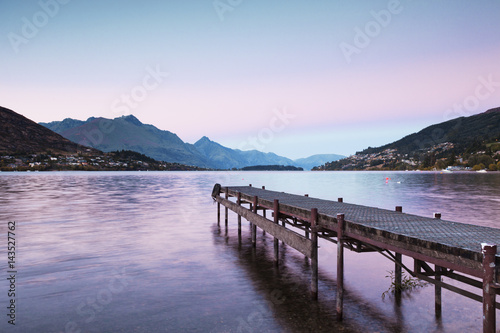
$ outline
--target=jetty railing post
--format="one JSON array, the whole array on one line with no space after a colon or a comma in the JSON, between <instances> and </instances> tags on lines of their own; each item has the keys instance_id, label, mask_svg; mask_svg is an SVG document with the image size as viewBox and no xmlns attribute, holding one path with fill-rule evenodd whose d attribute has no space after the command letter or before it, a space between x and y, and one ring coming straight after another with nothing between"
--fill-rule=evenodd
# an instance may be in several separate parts
<instances>
[{"instance_id":1,"label":"jetty railing post","mask_svg":"<svg viewBox=\"0 0 500 333\"><path fill-rule=\"evenodd\" d=\"M254 248L256 245L256 233L257 235L256 225L252 223L252 227L251 231L252 235L252 244ZM253 213L257 214L257 207L258 197L256 196L254 196L253 203Z\"/></svg>"},{"instance_id":2,"label":"jetty railing post","mask_svg":"<svg viewBox=\"0 0 500 333\"><path fill-rule=\"evenodd\" d=\"M337 292L336 307L337 321L342 321L343 317L343 296L344 292L343 288L344 266L344 249L343 242L344 218L344 214L337 214Z\"/></svg>"},{"instance_id":3,"label":"jetty railing post","mask_svg":"<svg viewBox=\"0 0 500 333\"><path fill-rule=\"evenodd\" d=\"M317 223L317 218L318 212L317 208L312 208L311 211L310 221L311 229L311 239L312 243L311 262L312 273L311 282L311 296L313 300L318 300L318 246Z\"/></svg>"},{"instance_id":4,"label":"jetty railing post","mask_svg":"<svg viewBox=\"0 0 500 333\"><path fill-rule=\"evenodd\" d=\"M225 226L227 229L228 223L228 207L225 207ZM225 193L225 199L228 200L229 196L228 192L228 188L226 186Z\"/></svg>"},{"instance_id":5,"label":"jetty railing post","mask_svg":"<svg viewBox=\"0 0 500 333\"><path fill-rule=\"evenodd\" d=\"M483 243L482 245L483 261L482 260L483 268L483 333L494 333L496 329L495 304L495 298L496 292L492 285L494 283L495 271L495 261L497 250L497 246Z\"/></svg>"},{"instance_id":6,"label":"jetty railing post","mask_svg":"<svg viewBox=\"0 0 500 333\"><path fill-rule=\"evenodd\" d=\"M275 224L279 224L279 201L278 199L274 199L273 205L274 217L274 222ZM279 241L275 236L274 238L274 261L276 265L279 263Z\"/></svg>"},{"instance_id":7,"label":"jetty railing post","mask_svg":"<svg viewBox=\"0 0 500 333\"><path fill-rule=\"evenodd\" d=\"M238 237L241 238L241 216L242 215L238 214ZM241 206L241 192L238 192L237 195L237 204Z\"/></svg>"},{"instance_id":8,"label":"jetty railing post","mask_svg":"<svg viewBox=\"0 0 500 333\"><path fill-rule=\"evenodd\" d=\"M395 252L395 260L396 258L395 267L395 272L394 276L395 280L395 292L396 296L401 296L402 288L402 268L400 264L402 261L402 254ZM396 206L395 209L396 212L402 212L402 206Z\"/></svg>"}]
</instances>

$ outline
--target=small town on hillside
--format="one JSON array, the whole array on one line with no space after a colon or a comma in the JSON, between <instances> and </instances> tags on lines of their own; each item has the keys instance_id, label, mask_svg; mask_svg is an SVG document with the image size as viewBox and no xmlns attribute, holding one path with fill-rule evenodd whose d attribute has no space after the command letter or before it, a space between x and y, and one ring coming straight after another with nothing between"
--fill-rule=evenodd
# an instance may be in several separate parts
<instances>
[{"instance_id":1,"label":"small town on hillside","mask_svg":"<svg viewBox=\"0 0 500 333\"><path fill-rule=\"evenodd\" d=\"M53 153L41 154L17 155L6 155L0 156L0 171L84 171L183 171L206 170L195 166L189 166L176 163L160 162L139 153L128 151L116 151L118 152L104 153L99 155L89 152L83 152L76 154L57 154Z\"/></svg>"},{"instance_id":2,"label":"small town on hillside","mask_svg":"<svg viewBox=\"0 0 500 333\"><path fill-rule=\"evenodd\" d=\"M380 152L368 154L359 153L338 161L334 161L313 169L318 171L329 170L416 170L437 171L441 170L454 171L479 171L483 170L490 171L495 171L500 170L500 144L496 142L485 146L490 150L475 151L474 153L455 155L452 151L454 144L449 142L445 142L433 146L429 148L423 153L412 156L398 153L397 149L386 149Z\"/></svg>"}]
</instances>

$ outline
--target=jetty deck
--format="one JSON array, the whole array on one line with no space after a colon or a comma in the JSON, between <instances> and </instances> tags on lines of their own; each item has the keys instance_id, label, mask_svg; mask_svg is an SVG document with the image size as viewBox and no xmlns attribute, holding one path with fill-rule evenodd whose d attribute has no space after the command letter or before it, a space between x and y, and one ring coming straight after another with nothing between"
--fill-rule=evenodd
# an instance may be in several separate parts
<instances>
[{"instance_id":1,"label":"jetty deck","mask_svg":"<svg viewBox=\"0 0 500 333\"><path fill-rule=\"evenodd\" d=\"M275 261L278 265L278 241L283 241L311 259L312 268L311 294L313 299L317 298L317 256L318 238L322 238L337 244L337 319L342 321L343 309L343 248L358 252L379 252L395 263L395 286L401 286L401 272L403 268L412 275L435 285L435 307L436 317L441 315L441 287L483 303L483 332L495 332L496 323L495 308L500 308L495 298L500 286L497 282L498 252L496 244L500 244L500 229L442 220L439 213L432 217L425 217L403 213L401 207L395 207L394 211L342 202L342 198L334 201L275 191L249 186L231 186L223 187L216 183L212 195L218 203L218 219L220 223L220 204L226 207L225 216L226 228L228 221L228 208L238 214L238 231L241 236L241 217L246 218L252 225L252 241L255 246L256 226L275 237ZM474 293L442 281L442 275L467 285L479 288L479 293ZM402 254L414 259L414 268L406 267L403 263ZM273 219L269 220L266 216L266 211L272 211Z\"/></svg>"}]
</instances>

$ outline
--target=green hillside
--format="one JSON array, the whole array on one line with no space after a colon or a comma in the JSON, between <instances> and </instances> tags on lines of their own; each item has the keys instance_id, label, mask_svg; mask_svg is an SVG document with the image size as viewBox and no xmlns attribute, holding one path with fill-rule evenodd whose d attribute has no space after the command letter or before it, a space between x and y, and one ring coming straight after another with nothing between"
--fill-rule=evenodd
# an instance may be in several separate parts
<instances>
[{"instance_id":1,"label":"green hillside","mask_svg":"<svg viewBox=\"0 0 500 333\"><path fill-rule=\"evenodd\" d=\"M467 117L461 117L427 127L420 131L412 134L392 143L376 148L368 148L349 157L336 161L327 162L313 170L413 170L417 169L430 170L439 170L451 167L457 170L469 169L487 169L493 171L500 168L500 108L494 108L480 114Z\"/></svg>"},{"instance_id":2,"label":"green hillside","mask_svg":"<svg viewBox=\"0 0 500 333\"><path fill-rule=\"evenodd\" d=\"M448 142L454 144L454 149L455 153L464 153L468 150L480 149L481 144L491 141L495 141L500 134L500 107L492 109L480 114L467 117L461 117L430 126L416 133L412 134L392 143L376 148L369 148L362 151L361 154L369 154L381 152L387 149L395 149L401 154L412 154L420 152L425 152L432 147L441 144Z\"/></svg>"}]
</instances>

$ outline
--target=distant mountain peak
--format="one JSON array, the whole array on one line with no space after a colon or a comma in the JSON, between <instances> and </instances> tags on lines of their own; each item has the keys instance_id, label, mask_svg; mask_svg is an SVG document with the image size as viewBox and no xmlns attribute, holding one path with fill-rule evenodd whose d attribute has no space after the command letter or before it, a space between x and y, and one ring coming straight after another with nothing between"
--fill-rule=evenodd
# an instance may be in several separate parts
<instances>
[{"instance_id":1,"label":"distant mountain peak","mask_svg":"<svg viewBox=\"0 0 500 333\"><path fill-rule=\"evenodd\" d=\"M143 125L143 123L133 115L125 115L127 116L122 116L116 119L122 119L128 122L138 126Z\"/></svg>"},{"instance_id":2,"label":"distant mountain peak","mask_svg":"<svg viewBox=\"0 0 500 333\"><path fill-rule=\"evenodd\" d=\"M201 144L204 143L208 143L213 142L206 136L204 136L198 140L194 145L196 146Z\"/></svg>"}]
</instances>

